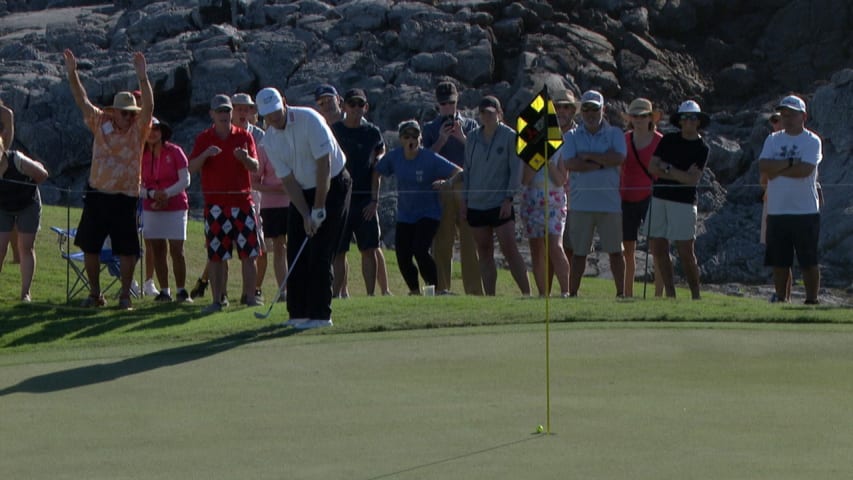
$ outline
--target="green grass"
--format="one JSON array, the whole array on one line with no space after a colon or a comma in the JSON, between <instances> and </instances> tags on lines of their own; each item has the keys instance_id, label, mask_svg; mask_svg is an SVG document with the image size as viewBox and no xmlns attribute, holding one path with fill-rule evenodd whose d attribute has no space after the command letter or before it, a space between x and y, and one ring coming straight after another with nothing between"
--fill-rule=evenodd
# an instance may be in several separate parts
<instances>
[{"instance_id":1,"label":"green grass","mask_svg":"<svg viewBox=\"0 0 853 480\"><path fill-rule=\"evenodd\" d=\"M253 313L267 310L232 306L223 313L204 317L199 312L209 301L209 295L192 305L156 304L149 298L138 300L132 312L121 312L113 308L86 310L65 303L66 265L59 255L55 234L48 229L53 225L66 226L66 208L46 206L44 212L41 231L37 239L38 266L33 288L33 305L21 305L16 302L20 279L15 265L6 264L0 279L0 291L5 292L0 303L0 352L8 353L35 349L154 343L161 342L197 342L257 331L287 318L285 304L276 305L270 320L257 320ZM333 305L335 329L307 333L313 335L332 335L348 333L472 326L542 323L546 317L546 300L520 298L507 271L500 271L498 296L490 298L460 296L438 297L367 297L364 293L357 252L350 252L350 300L336 300ZM770 305L761 300L706 293L700 302L691 302L683 289L678 300L653 299L614 300L612 282L586 277L578 299L550 299L548 317L551 322L708 322L839 324L851 323L850 309L845 307L786 305ZM202 271L205 259L201 221L190 221L187 244L189 284ZM392 291L400 293L405 291L392 250L386 254ZM229 290L236 299L240 280L232 271ZM270 294L277 288L271 275L267 274L264 290ZM80 210L71 209L71 227L76 225ZM455 283L459 284L460 273L456 264Z\"/></svg>"}]
</instances>

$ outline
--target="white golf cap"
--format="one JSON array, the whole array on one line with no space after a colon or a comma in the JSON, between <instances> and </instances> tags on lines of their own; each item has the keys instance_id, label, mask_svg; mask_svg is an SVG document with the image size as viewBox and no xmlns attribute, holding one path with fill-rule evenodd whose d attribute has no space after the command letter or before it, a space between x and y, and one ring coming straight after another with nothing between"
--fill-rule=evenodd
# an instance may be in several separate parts
<instances>
[{"instance_id":1,"label":"white golf cap","mask_svg":"<svg viewBox=\"0 0 853 480\"><path fill-rule=\"evenodd\" d=\"M264 116L274 112L278 110L282 110L284 105L282 97L278 90L274 88L269 87L261 90L256 96L256 103L259 115Z\"/></svg>"},{"instance_id":2,"label":"white golf cap","mask_svg":"<svg viewBox=\"0 0 853 480\"><path fill-rule=\"evenodd\" d=\"M788 109L805 113L806 111L806 106L804 101L799 97L794 95L790 95L783 98L780 102L776 107L777 110L782 109Z\"/></svg>"}]
</instances>

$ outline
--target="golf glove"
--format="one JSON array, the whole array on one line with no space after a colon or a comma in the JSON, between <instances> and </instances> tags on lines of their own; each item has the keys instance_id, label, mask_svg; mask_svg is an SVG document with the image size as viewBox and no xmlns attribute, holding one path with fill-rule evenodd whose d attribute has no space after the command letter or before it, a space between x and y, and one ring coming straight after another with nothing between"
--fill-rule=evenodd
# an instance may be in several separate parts
<instances>
[{"instance_id":1,"label":"golf glove","mask_svg":"<svg viewBox=\"0 0 853 480\"><path fill-rule=\"evenodd\" d=\"M323 222L326 218L326 212L325 208L312 208L311 213L311 219L315 229L319 229Z\"/></svg>"}]
</instances>

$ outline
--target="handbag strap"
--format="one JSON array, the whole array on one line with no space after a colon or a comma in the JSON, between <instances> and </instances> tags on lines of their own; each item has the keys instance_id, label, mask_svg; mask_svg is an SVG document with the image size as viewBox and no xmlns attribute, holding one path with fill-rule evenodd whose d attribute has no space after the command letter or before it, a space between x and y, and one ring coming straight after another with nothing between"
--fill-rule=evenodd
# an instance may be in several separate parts
<instances>
[{"instance_id":1,"label":"handbag strap","mask_svg":"<svg viewBox=\"0 0 853 480\"><path fill-rule=\"evenodd\" d=\"M634 143L634 134L632 130L630 137L630 144L634 153L637 162L643 171L648 177L654 183L655 179L650 173L640 160L638 151Z\"/></svg>"}]
</instances>

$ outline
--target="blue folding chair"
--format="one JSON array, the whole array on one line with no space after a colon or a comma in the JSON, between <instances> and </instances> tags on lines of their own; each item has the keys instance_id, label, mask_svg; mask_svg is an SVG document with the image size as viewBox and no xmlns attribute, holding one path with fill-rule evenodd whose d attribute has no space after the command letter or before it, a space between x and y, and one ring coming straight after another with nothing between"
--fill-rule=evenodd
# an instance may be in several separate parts
<instances>
[{"instance_id":1,"label":"blue folding chair","mask_svg":"<svg viewBox=\"0 0 853 480\"><path fill-rule=\"evenodd\" d=\"M68 303L82 292L88 294L90 287L90 283L85 269L84 252L80 251L71 252L71 239L75 237L77 232L76 228L67 230L54 226L50 229L58 235L58 244L62 258L66 260L67 269L66 280L66 299ZM108 278L109 282L101 282L107 285L101 289L102 295L107 296L109 291L118 284L120 285L121 271L119 256L113 254L108 236L100 253L100 268L101 278ZM138 284L131 287L131 296L138 297ZM71 272L74 272L74 279L71 278Z\"/></svg>"}]
</instances>

